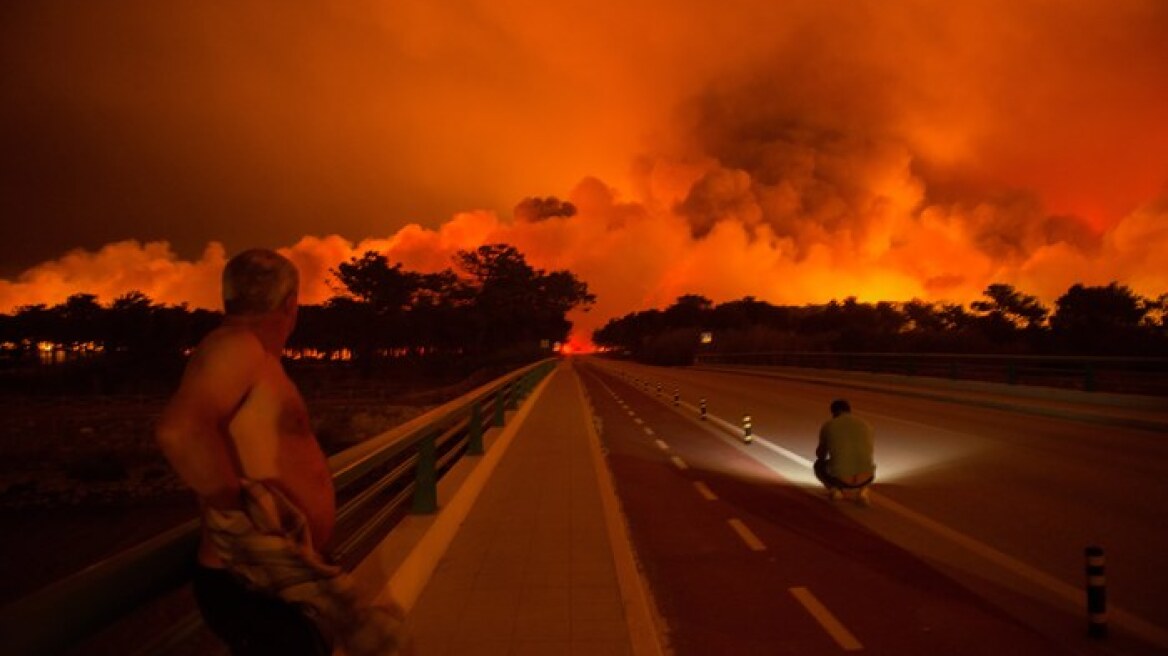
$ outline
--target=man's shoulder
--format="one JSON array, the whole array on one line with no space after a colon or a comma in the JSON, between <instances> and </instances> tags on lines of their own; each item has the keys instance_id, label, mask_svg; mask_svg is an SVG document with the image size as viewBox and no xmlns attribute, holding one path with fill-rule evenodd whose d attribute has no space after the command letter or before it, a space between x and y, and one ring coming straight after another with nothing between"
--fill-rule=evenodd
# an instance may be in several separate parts
<instances>
[{"instance_id":1,"label":"man's shoulder","mask_svg":"<svg viewBox=\"0 0 1168 656\"><path fill-rule=\"evenodd\" d=\"M221 326L206 335L200 342L194 352L194 358L206 362L221 361L225 360L239 364L261 360L266 354L262 344L257 336L251 331L244 328L232 326Z\"/></svg>"},{"instance_id":2,"label":"man's shoulder","mask_svg":"<svg viewBox=\"0 0 1168 656\"><path fill-rule=\"evenodd\" d=\"M860 417L854 415L848 414L848 422L846 422L857 430L868 432L872 432L872 427L868 421Z\"/></svg>"},{"instance_id":3,"label":"man's shoulder","mask_svg":"<svg viewBox=\"0 0 1168 656\"><path fill-rule=\"evenodd\" d=\"M850 413L846 413L827 421L823 427L824 430L832 429L848 431L858 428L863 429L871 429L867 421Z\"/></svg>"}]
</instances>

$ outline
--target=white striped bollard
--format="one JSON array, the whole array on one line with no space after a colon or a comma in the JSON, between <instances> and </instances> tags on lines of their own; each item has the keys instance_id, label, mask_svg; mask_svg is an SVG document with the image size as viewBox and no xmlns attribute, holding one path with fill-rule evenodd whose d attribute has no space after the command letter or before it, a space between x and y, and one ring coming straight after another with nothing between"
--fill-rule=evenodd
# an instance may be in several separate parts
<instances>
[{"instance_id":1,"label":"white striped bollard","mask_svg":"<svg viewBox=\"0 0 1168 656\"><path fill-rule=\"evenodd\" d=\"M1102 548L1097 546L1090 546L1085 549L1087 594L1088 628L1088 635L1093 638L1101 638L1106 637L1108 632L1107 617L1105 566L1105 556Z\"/></svg>"},{"instance_id":2,"label":"white striped bollard","mask_svg":"<svg viewBox=\"0 0 1168 656\"><path fill-rule=\"evenodd\" d=\"M701 397L699 407L700 405L700 419L704 422L707 418L706 399Z\"/></svg>"},{"instance_id":3,"label":"white striped bollard","mask_svg":"<svg viewBox=\"0 0 1168 656\"><path fill-rule=\"evenodd\" d=\"M752 419L750 415L743 415L743 441L746 443L751 443L753 439L752 434Z\"/></svg>"},{"instance_id":4,"label":"white striped bollard","mask_svg":"<svg viewBox=\"0 0 1168 656\"><path fill-rule=\"evenodd\" d=\"M675 388L673 399L673 406L679 406L680 398L679 389Z\"/></svg>"}]
</instances>

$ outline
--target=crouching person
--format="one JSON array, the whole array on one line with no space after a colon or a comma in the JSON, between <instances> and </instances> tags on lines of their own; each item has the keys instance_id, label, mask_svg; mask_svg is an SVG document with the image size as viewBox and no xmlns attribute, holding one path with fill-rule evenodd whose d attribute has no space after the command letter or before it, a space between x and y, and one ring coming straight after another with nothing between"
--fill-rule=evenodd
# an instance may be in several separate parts
<instances>
[{"instance_id":1,"label":"crouching person","mask_svg":"<svg viewBox=\"0 0 1168 656\"><path fill-rule=\"evenodd\" d=\"M819 481L826 487L832 500L837 500L851 495L862 505L870 505L869 485L874 481L874 431L868 423L852 414L849 402L843 399L837 399L830 404L832 419L824 423L820 430L814 472Z\"/></svg>"}]
</instances>

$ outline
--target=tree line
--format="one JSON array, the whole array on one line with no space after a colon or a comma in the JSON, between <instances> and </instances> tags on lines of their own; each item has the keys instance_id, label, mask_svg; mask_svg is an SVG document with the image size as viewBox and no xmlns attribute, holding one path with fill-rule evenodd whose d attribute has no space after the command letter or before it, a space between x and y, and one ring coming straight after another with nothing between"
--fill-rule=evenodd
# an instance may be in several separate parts
<instances>
[{"instance_id":1,"label":"tree line","mask_svg":"<svg viewBox=\"0 0 1168 656\"><path fill-rule=\"evenodd\" d=\"M288 344L290 349L326 352L348 351L358 361L397 356L434 353L479 354L534 347L565 340L571 326L565 315L574 308L588 308L596 299L587 286L568 270L546 271L530 266L521 252L508 244L490 244L457 253L453 266L435 274L405 270L400 263L390 264L384 254L370 251L330 269L330 285L336 294L321 305L301 306L297 327ZM158 304L140 291L131 291L102 306L94 294L80 293L55 306L34 305L17 308L12 314L0 314L0 339L11 356L23 357L43 343L71 346L99 344L105 353L152 355L180 353L193 346L221 321L221 312Z\"/></svg>"},{"instance_id":2,"label":"tree line","mask_svg":"<svg viewBox=\"0 0 1168 656\"><path fill-rule=\"evenodd\" d=\"M924 301L861 303L853 297L820 305L778 306L750 297L716 305L702 295L686 294L664 310L650 309L611 320L592 335L595 343L646 362L661 364L688 364L699 351L730 353L787 351L947 353L1168 356L1168 293L1150 300L1114 282L1105 286L1073 285L1048 308L1035 297L1002 283L990 284L979 299L967 305ZM710 333L711 342L702 345L701 333Z\"/></svg>"}]
</instances>

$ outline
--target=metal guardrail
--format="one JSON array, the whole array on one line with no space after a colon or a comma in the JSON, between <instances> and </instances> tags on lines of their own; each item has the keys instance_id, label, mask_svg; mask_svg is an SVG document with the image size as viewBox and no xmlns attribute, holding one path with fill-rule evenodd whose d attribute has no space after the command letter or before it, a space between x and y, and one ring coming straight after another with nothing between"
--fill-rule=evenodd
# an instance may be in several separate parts
<instances>
[{"instance_id":1,"label":"metal guardrail","mask_svg":"<svg viewBox=\"0 0 1168 656\"><path fill-rule=\"evenodd\" d=\"M557 361L548 359L517 370L391 430L328 458L338 496L336 560L350 569L407 513L434 513L437 509L437 481L462 455L483 453L482 434L492 426L503 427L507 410L514 409L554 367ZM199 521L194 519L0 608L0 653L25 655L54 654L76 650L86 640L185 584L192 574L199 533ZM197 611L189 610L155 635L125 649L125 653L165 653L201 627Z\"/></svg>"},{"instance_id":2,"label":"metal guardrail","mask_svg":"<svg viewBox=\"0 0 1168 656\"><path fill-rule=\"evenodd\" d=\"M1168 396L1168 358L1064 356L1033 356L920 353L754 352L750 353L700 353L694 360L698 364L781 366L877 373L1038 386L1106 392Z\"/></svg>"}]
</instances>

